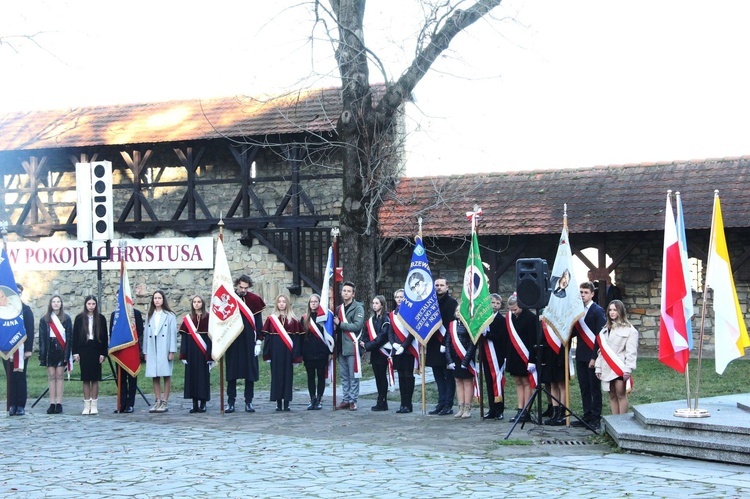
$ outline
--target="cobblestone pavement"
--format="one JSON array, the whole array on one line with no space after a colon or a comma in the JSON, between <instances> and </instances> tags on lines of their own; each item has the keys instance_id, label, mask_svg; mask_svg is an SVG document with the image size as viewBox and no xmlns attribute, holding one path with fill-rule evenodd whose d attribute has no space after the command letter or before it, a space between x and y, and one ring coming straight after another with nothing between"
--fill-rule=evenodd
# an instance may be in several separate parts
<instances>
[{"instance_id":1,"label":"cobblestone pavement","mask_svg":"<svg viewBox=\"0 0 750 499\"><path fill-rule=\"evenodd\" d=\"M22 417L0 417L1 468L0 491L1 496L36 497L75 496L98 497L325 497L344 496L369 497L534 497L748 497L750 493L750 467L615 452L586 430L529 426L515 429L507 442L503 440L511 425L504 421L480 422L476 413L470 420L415 414L378 413L369 411L370 402L362 399L360 411L331 411L330 402L323 411L305 411L306 404L297 397L288 413L276 413L265 393L256 398L258 413L219 414L217 401L210 401L207 414L188 414L188 403L173 397L168 414L150 414L140 399L133 415L112 414L114 399L100 400L100 416L80 416L81 400L66 399L64 415L47 415L42 403Z\"/></svg>"}]
</instances>

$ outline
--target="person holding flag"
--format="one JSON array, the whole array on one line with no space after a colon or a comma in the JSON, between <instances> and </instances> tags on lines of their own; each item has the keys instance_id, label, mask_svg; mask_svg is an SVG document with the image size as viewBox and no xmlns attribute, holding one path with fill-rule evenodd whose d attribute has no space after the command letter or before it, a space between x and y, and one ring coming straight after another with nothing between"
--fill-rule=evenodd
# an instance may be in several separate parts
<instances>
[{"instance_id":1,"label":"person holding flag","mask_svg":"<svg viewBox=\"0 0 750 499\"><path fill-rule=\"evenodd\" d=\"M504 420L504 396L506 348L509 342L508 332L505 317L500 311L502 307L502 297L498 294L494 293L490 295L492 308L494 313L493 319L485 333L485 340L482 345L484 354L482 360L488 397L489 412L484 416L485 420L495 419Z\"/></svg>"},{"instance_id":2,"label":"person holding flag","mask_svg":"<svg viewBox=\"0 0 750 499\"><path fill-rule=\"evenodd\" d=\"M608 305L607 314L607 324L597 337L599 350L595 364L595 374L601 382L602 390L609 392L610 405L612 414L626 414L628 409L627 386L631 379L632 371L636 368L638 340L638 332L627 319L625 307L621 300L614 300Z\"/></svg>"},{"instance_id":3,"label":"person holding flag","mask_svg":"<svg viewBox=\"0 0 750 499\"><path fill-rule=\"evenodd\" d=\"M299 335L302 331L301 327L292 310L288 296L281 294L276 299L273 313L267 318L262 330L265 340L263 351L263 359L270 363L271 380L270 393L270 401L276 401L276 411L289 411L291 401L293 397L293 366L301 363L301 348Z\"/></svg>"},{"instance_id":4,"label":"person holding flag","mask_svg":"<svg viewBox=\"0 0 750 499\"><path fill-rule=\"evenodd\" d=\"M577 335L576 359L575 364L576 374L581 395L584 422L595 429L599 428L601 424L602 403L601 384L595 373L595 364L598 354L597 336L605 326L607 321L603 308L594 302L595 288L593 282L589 281L580 284L579 289L586 315L575 323L573 335ZM571 422L571 426L581 427L585 425L577 420Z\"/></svg>"},{"instance_id":5,"label":"person holding flag","mask_svg":"<svg viewBox=\"0 0 750 499\"><path fill-rule=\"evenodd\" d=\"M140 359L143 342L144 323L141 311L131 307L134 331L131 327L131 320L126 316L128 308L126 296L121 296L123 286L121 281L121 287L117 294L118 305L116 310L110 314L110 356L118 365L118 374L121 380L119 396L119 408L115 408L114 413L133 414L137 390L137 375L140 368ZM133 341L133 336L135 332L136 342L131 346L138 351L132 353L132 361L130 358L131 354L127 354L127 360L124 350L130 347L112 349L119 340L121 332L123 345ZM124 368L123 363L133 363L128 369ZM122 351L122 358L119 356ZM127 280L126 275L123 280ZM129 289L129 284L125 289Z\"/></svg>"},{"instance_id":6,"label":"person holding flag","mask_svg":"<svg viewBox=\"0 0 750 499\"><path fill-rule=\"evenodd\" d=\"M373 314L366 324L366 340L360 340L360 347L371 353L370 360L374 375L378 394L376 405L371 408L372 411L388 411L387 398L389 379L393 379L393 365L391 357L391 347L389 340L391 325L387 311L386 298L382 295L377 295L372 302Z\"/></svg>"},{"instance_id":7,"label":"person holding flag","mask_svg":"<svg viewBox=\"0 0 750 499\"><path fill-rule=\"evenodd\" d=\"M55 294L50 298L46 314L39 321L39 360L41 366L47 367L50 406L47 410L47 414L58 414L63 412L62 402L63 396L63 373L67 370L72 372L72 359L71 354L73 325L70 316L64 312L64 305L60 295Z\"/></svg>"},{"instance_id":8,"label":"person holding flag","mask_svg":"<svg viewBox=\"0 0 750 499\"><path fill-rule=\"evenodd\" d=\"M6 371L6 375L9 381L8 388L9 416L21 416L25 415L25 407L27 399L27 382L26 373L28 365L28 360L31 356L33 351L34 337L34 317L30 307L21 300L23 323L26 337L23 343L4 363ZM21 284L15 284L20 298L24 289Z\"/></svg>"},{"instance_id":9,"label":"person holding flag","mask_svg":"<svg viewBox=\"0 0 750 499\"><path fill-rule=\"evenodd\" d=\"M208 334L208 327L209 317L206 311L205 300L199 295L194 295L191 301L191 312L184 317L178 331L182 334L180 348L180 359L185 366L184 391L183 398L192 400L192 408L189 413L206 413L206 403L210 398L211 393L209 364L213 363L211 355L211 340Z\"/></svg>"},{"instance_id":10,"label":"person holding flag","mask_svg":"<svg viewBox=\"0 0 750 499\"><path fill-rule=\"evenodd\" d=\"M107 327L106 318L99 313L98 301L95 296L90 295L85 298L83 311L75 317L72 338L72 348L73 360L79 363L83 388L84 404L83 415L98 415L98 400L99 382L102 378L102 364L108 355Z\"/></svg>"},{"instance_id":11,"label":"person holding flag","mask_svg":"<svg viewBox=\"0 0 750 499\"><path fill-rule=\"evenodd\" d=\"M452 370L447 370L445 354L444 338L451 324L455 318L455 312L459 303L450 295L447 281L444 277L433 280L442 324L438 333L431 336L427 343L425 365L431 367L438 391L438 403L429 414L434 415L448 415L453 414L453 402L455 397L456 385Z\"/></svg>"},{"instance_id":12,"label":"person holding flag","mask_svg":"<svg viewBox=\"0 0 750 499\"><path fill-rule=\"evenodd\" d=\"M307 311L301 319L304 334L301 340L301 346L302 356L306 371L310 401L307 410L322 410L322 399L325 389L325 377L326 369L332 357L332 352L328 343L328 334L325 330L325 324L317 321L319 313L321 296L313 293L308 300Z\"/></svg>"},{"instance_id":13,"label":"person holding flag","mask_svg":"<svg viewBox=\"0 0 750 499\"><path fill-rule=\"evenodd\" d=\"M355 300L356 287L352 281L346 281L342 284L341 293L343 303L337 308L334 319L337 330L337 345L338 359L341 376L343 396L342 401L336 408L340 410L347 409L354 411L358 410L357 401L359 394L359 382L362 372L359 345L359 341L364 325L364 309L362 303Z\"/></svg>"},{"instance_id":14,"label":"person holding flag","mask_svg":"<svg viewBox=\"0 0 750 499\"><path fill-rule=\"evenodd\" d=\"M401 400L400 407L396 412L401 414L413 412L413 405L412 400L415 387L414 371L419 368L418 357L419 359L418 346L413 343L415 338L405 327L399 314L400 308L405 298L405 289L400 289L394 292L396 307L389 315L391 326L391 332L389 340L392 346L392 355L394 368L398 375L399 391Z\"/></svg>"},{"instance_id":15,"label":"person holding flag","mask_svg":"<svg viewBox=\"0 0 750 499\"><path fill-rule=\"evenodd\" d=\"M243 302L244 306L240 307L242 318L242 329L226 350L226 369L228 402L225 413L234 413L237 393L237 380L244 379L244 390L245 412L255 413L253 402L254 396L254 384L259 378L259 366L257 357L261 354L263 335L259 331L263 323L262 312L266 306L264 300L258 295L251 291L253 284L252 278L246 274L241 274L234 282L236 296Z\"/></svg>"}]
</instances>

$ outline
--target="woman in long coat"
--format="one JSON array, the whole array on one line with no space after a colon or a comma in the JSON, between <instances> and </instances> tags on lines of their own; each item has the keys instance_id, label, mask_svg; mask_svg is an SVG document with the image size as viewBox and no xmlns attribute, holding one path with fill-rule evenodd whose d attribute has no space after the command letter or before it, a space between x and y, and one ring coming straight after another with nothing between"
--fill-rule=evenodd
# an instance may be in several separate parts
<instances>
[{"instance_id":1,"label":"woman in long coat","mask_svg":"<svg viewBox=\"0 0 750 499\"><path fill-rule=\"evenodd\" d=\"M299 321L295 318L290 306L290 299L283 294L276 297L274 311L266 320L262 329L265 339L263 355L264 360L271 363L271 377L270 400L277 403L276 411L290 411L289 405L293 395L293 365L301 363L300 344L300 335L302 331Z\"/></svg>"},{"instance_id":2,"label":"woman in long coat","mask_svg":"<svg viewBox=\"0 0 750 499\"><path fill-rule=\"evenodd\" d=\"M205 303L201 296L196 295L191 299L192 307L191 313L184 317L179 329L182 334L180 346L180 358L185 365L184 399L192 399L192 408L189 413L202 413L206 411L206 403L210 398L210 379L209 364L211 360L211 340L208 334L208 325L209 317L206 312Z\"/></svg>"},{"instance_id":3,"label":"woman in long coat","mask_svg":"<svg viewBox=\"0 0 750 499\"><path fill-rule=\"evenodd\" d=\"M79 364L81 372L81 380L83 384L84 408L82 414L86 415L93 414L98 414L98 400L99 382L102 378L102 370L101 366L108 354L108 344L107 325L105 317L99 313L97 298L90 294L85 299L84 311L77 315L74 321L72 340L72 348L73 360Z\"/></svg>"},{"instance_id":4,"label":"woman in long coat","mask_svg":"<svg viewBox=\"0 0 750 499\"><path fill-rule=\"evenodd\" d=\"M605 327L599 334L597 340L600 344L598 355L595 362L595 374L602 384L602 389L608 392L612 414L625 414L628 410L627 386L637 362L638 332L627 319L625 307L621 300L612 300L607 307L607 323ZM610 354L612 358L608 362L605 358L605 353ZM603 351L606 346L607 352Z\"/></svg>"},{"instance_id":5,"label":"woman in long coat","mask_svg":"<svg viewBox=\"0 0 750 499\"><path fill-rule=\"evenodd\" d=\"M143 351L146 363L146 371L145 376L153 378L154 395L156 400L149 412L166 412L168 408L168 402L171 386L171 379L174 357L177 350L177 330L175 314L171 311L163 291L158 290L153 293L147 316L147 322L143 345ZM161 378L164 378L164 388L162 393Z\"/></svg>"},{"instance_id":6,"label":"woman in long coat","mask_svg":"<svg viewBox=\"0 0 750 499\"><path fill-rule=\"evenodd\" d=\"M333 355L326 341L329 336L322 324L317 323L317 317L320 304L320 295L312 294L309 299L306 313L302 318L301 323L305 332L301 338L301 353L307 374L308 388L311 401L306 410L322 410L322 399L325 389L325 371Z\"/></svg>"},{"instance_id":7,"label":"woman in long coat","mask_svg":"<svg viewBox=\"0 0 750 499\"><path fill-rule=\"evenodd\" d=\"M387 311L386 298L382 295L377 295L372 302L373 315L366 324L367 340L360 340L360 347L371 353L370 360L376 382L378 396L376 405L371 407L371 411L388 411L387 401L388 385L388 372L390 360L390 349L389 338L391 326Z\"/></svg>"}]
</instances>

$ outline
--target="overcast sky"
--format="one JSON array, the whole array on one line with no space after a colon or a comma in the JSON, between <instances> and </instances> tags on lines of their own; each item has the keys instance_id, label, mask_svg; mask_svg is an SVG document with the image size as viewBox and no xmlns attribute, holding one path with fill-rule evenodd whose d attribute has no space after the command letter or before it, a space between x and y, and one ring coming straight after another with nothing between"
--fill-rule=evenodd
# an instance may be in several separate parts
<instances>
[{"instance_id":1,"label":"overcast sky","mask_svg":"<svg viewBox=\"0 0 750 499\"><path fill-rule=\"evenodd\" d=\"M570 167L750 155L748 71L750 1L681 1L519 0L505 2L490 21L482 21L460 36L415 91L415 102L408 107L408 175ZM296 1L252 1L214 0L210 2L159 1L27 0L0 4L0 72L0 113L7 111L264 93L337 83L330 48L319 29L314 32L309 11ZM388 78L397 78L411 57L421 10L410 0L369 0L367 8L366 41L387 65ZM33 42L13 35L35 35ZM383 81L374 69L370 80Z\"/></svg>"}]
</instances>

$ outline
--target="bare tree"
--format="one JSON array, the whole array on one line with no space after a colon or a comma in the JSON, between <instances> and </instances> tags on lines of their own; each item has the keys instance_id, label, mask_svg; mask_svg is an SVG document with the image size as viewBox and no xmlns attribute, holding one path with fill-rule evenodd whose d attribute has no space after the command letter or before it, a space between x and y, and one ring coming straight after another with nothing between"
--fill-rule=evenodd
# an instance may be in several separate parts
<instances>
[{"instance_id":1,"label":"bare tree","mask_svg":"<svg viewBox=\"0 0 750 499\"><path fill-rule=\"evenodd\" d=\"M377 56L368 49L364 34L365 0L315 0L316 22L323 24L333 44L342 86L343 111L337 122L338 139L343 150L343 200L340 219L342 256L345 278L358 283L361 298L373 296L376 286L375 279L379 252L377 214L384 194L393 184L398 173L393 160L393 144L388 138L395 136L398 114L416 86L437 59L449 46L454 37L499 6L502 0L439 0L430 3L424 0L425 21L418 36L414 59L395 82L387 82L384 95L374 95L370 80L369 63L373 63L385 75L385 70Z\"/></svg>"}]
</instances>

